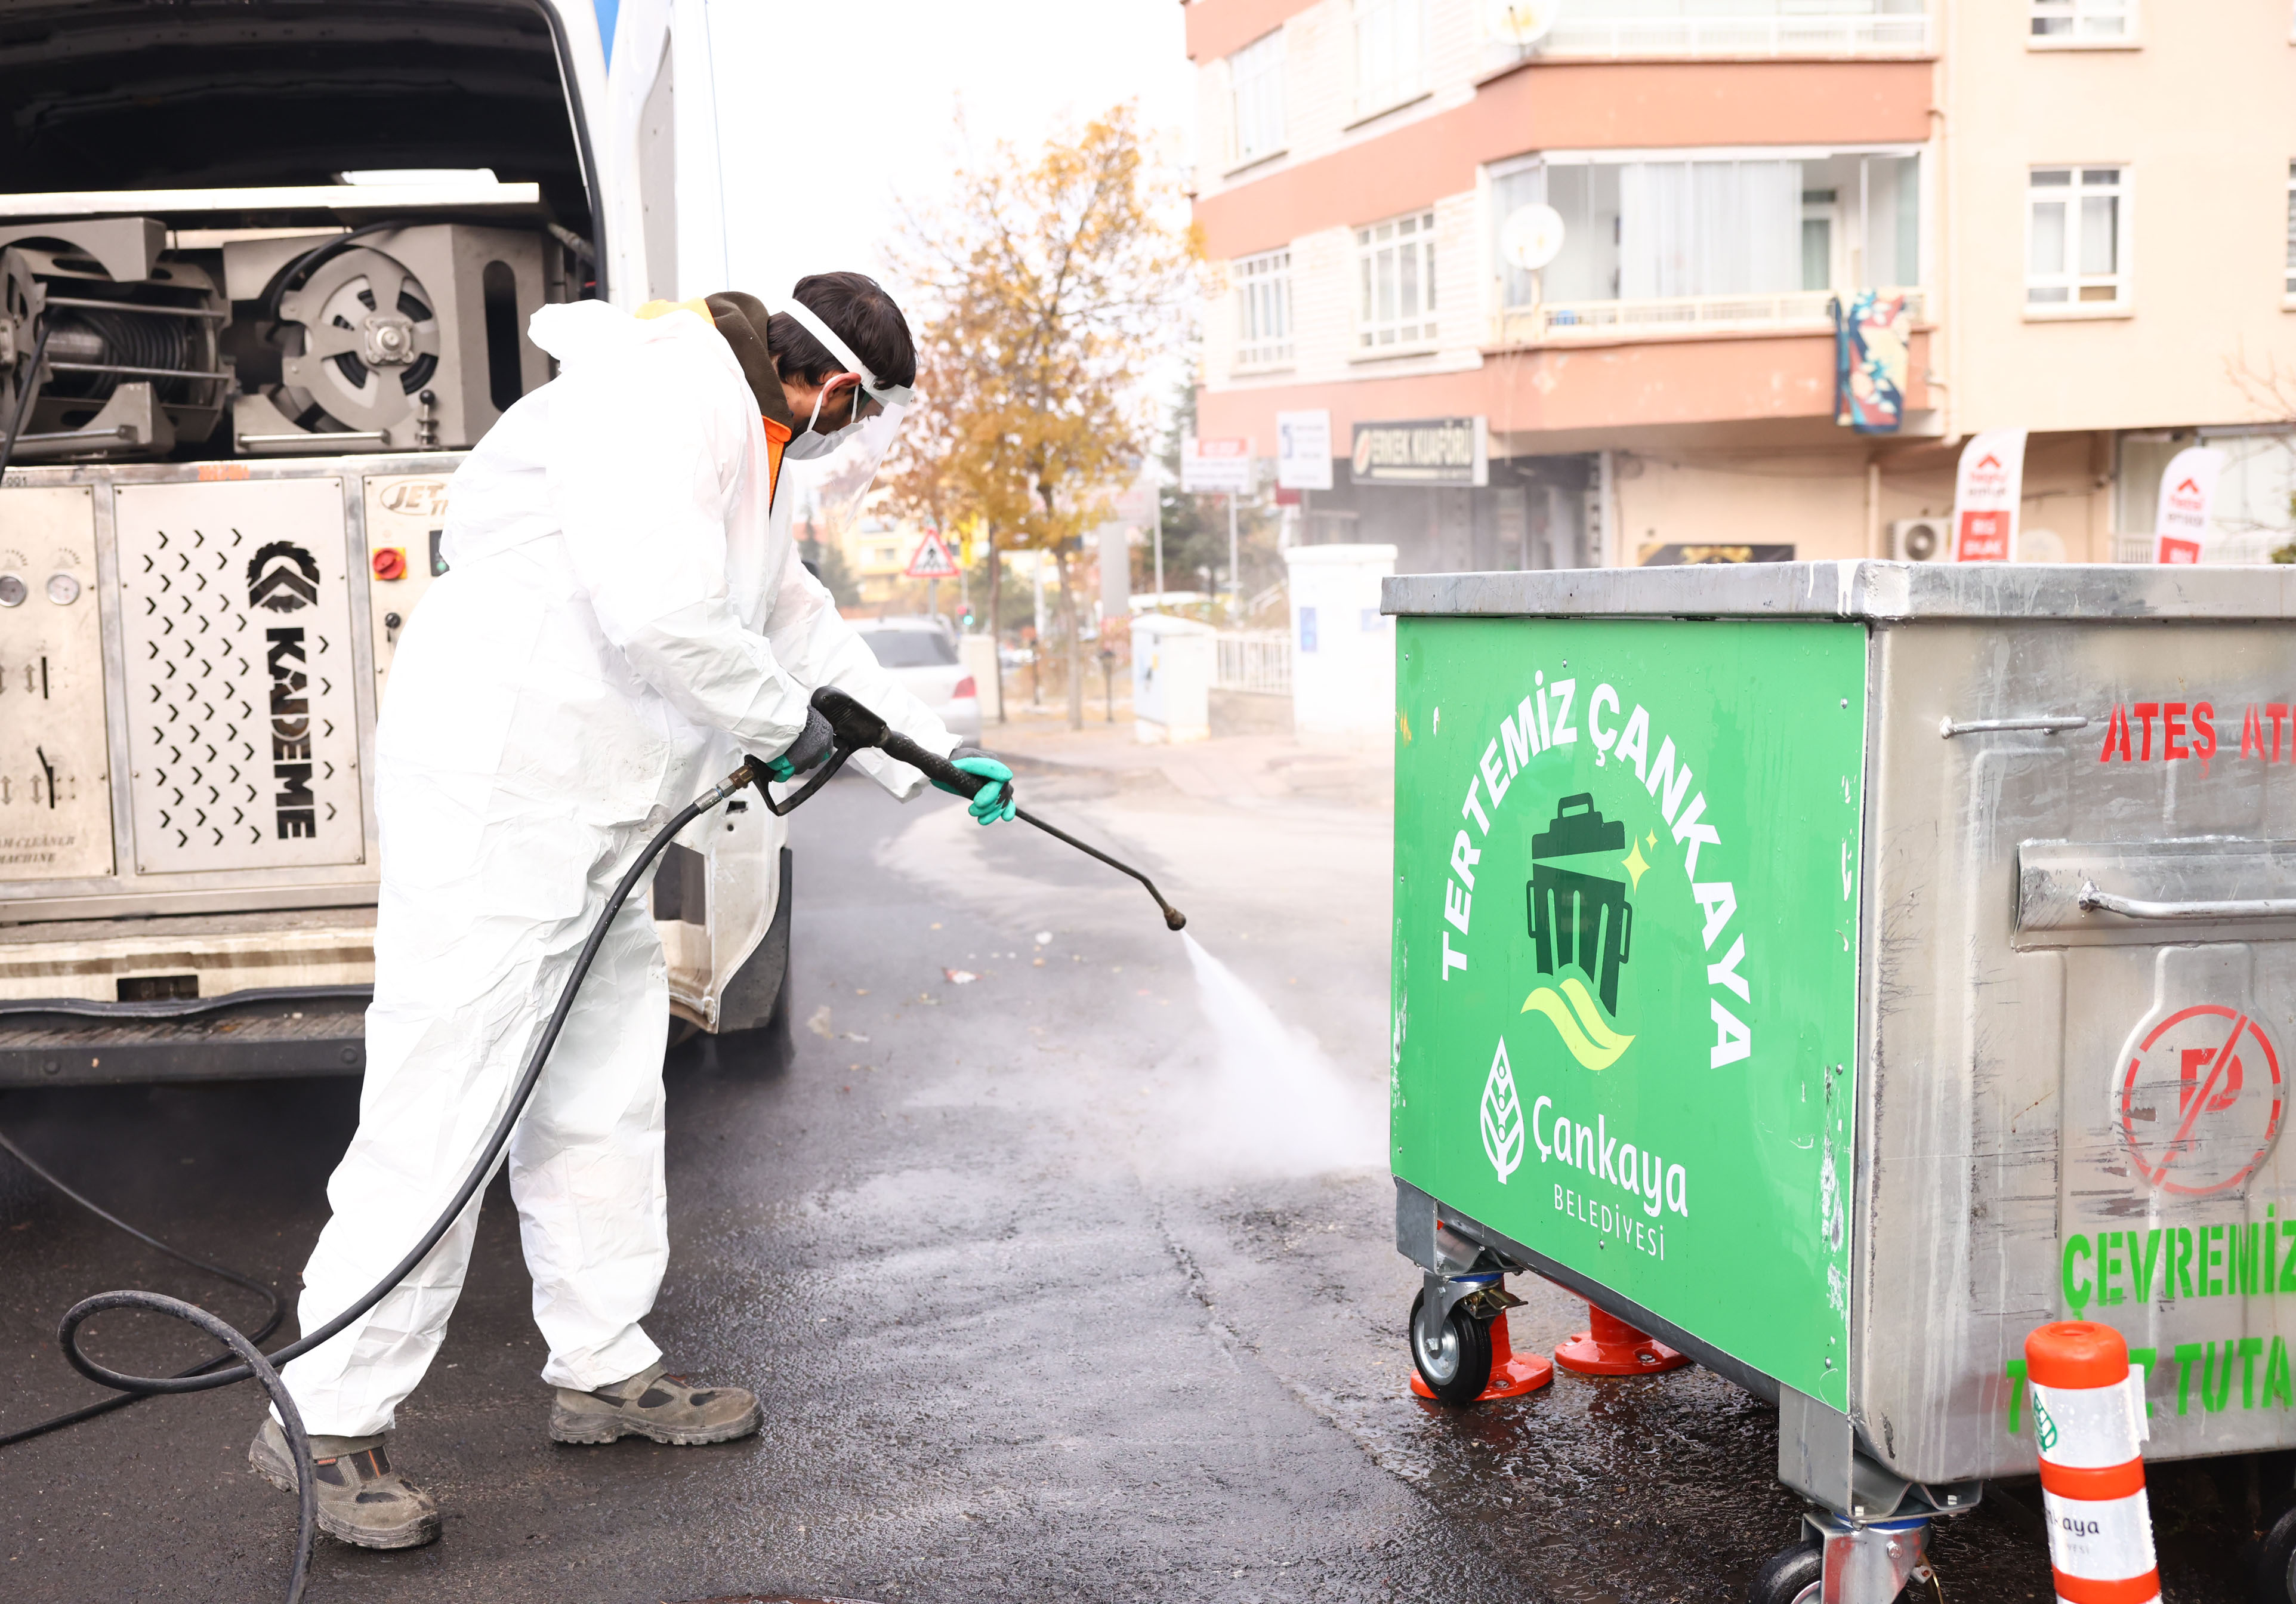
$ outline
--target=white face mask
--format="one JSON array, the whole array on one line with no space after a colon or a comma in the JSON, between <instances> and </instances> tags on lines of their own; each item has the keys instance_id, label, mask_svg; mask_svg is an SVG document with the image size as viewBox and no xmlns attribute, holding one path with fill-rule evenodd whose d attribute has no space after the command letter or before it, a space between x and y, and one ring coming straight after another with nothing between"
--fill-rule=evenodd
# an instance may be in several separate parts
<instances>
[{"instance_id":1,"label":"white face mask","mask_svg":"<svg viewBox=\"0 0 2296 1604\"><path fill-rule=\"evenodd\" d=\"M829 396L825 389L817 392L813 412L804 430L798 432L783 449L784 459L800 461L813 460L828 456L862 428L865 420L855 421L838 430L825 434L816 432L822 407ZM857 398L860 392L857 389L850 392Z\"/></svg>"}]
</instances>

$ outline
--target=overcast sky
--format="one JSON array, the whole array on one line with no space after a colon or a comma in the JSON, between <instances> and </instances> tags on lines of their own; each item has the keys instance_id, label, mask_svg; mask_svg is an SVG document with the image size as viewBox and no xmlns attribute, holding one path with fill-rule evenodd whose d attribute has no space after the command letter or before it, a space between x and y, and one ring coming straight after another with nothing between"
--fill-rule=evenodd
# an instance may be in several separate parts
<instances>
[{"instance_id":1,"label":"overcast sky","mask_svg":"<svg viewBox=\"0 0 2296 1604\"><path fill-rule=\"evenodd\" d=\"M1181 160L1193 113L1179 0L714 0L709 13L718 61L762 64L753 94L740 93L740 71L720 66L720 116L726 151L758 150L754 180L774 196L770 209L748 208L729 195L729 263L735 284L778 296L805 272L852 268L878 274L897 196L931 199L945 183L959 144L954 120L961 100L972 144L985 146L1002 136L1029 151L1065 118L1085 119L1127 97L1138 98L1149 125L1167 130ZM728 186L742 185L742 168L728 166Z\"/></svg>"}]
</instances>

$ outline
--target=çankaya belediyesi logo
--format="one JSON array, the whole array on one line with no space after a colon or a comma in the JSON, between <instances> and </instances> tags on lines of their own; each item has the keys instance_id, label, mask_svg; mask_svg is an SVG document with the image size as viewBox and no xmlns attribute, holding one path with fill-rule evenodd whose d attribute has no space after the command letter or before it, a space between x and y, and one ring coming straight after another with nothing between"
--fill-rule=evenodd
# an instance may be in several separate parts
<instances>
[{"instance_id":1,"label":"\u00e7ankaya belediyesi logo","mask_svg":"<svg viewBox=\"0 0 2296 1604\"><path fill-rule=\"evenodd\" d=\"M1647 868L1638 843L1628 852L1624 823L1603 817L1589 792L1562 798L1547 827L1531 836L1531 876L1526 884L1529 929L1538 974L1560 980L1534 989L1520 1011L1542 1015L1553 1024L1564 1048L1582 1067L1599 1072L1615 1064L1635 1039L1615 1030L1622 967L1630 959L1633 913L1629 894ZM1487 1077L1480 1108L1483 1144L1502 1183L1521 1161L1525 1135L1521 1100L1502 1039ZM1622 875L1602 874L1615 858Z\"/></svg>"},{"instance_id":2,"label":"\u00e7ankaya belediyesi logo","mask_svg":"<svg viewBox=\"0 0 2296 1604\"><path fill-rule=\"evenodd\" d=\"M1751 999L1736 891L1713 856L1701 863L1701 845L1723 851L1723 837L1682 749L1655 722L1648 708L1601 682L1583 704L1583 727L1572 724L1573 679L1547 680L1542 672L1518 710L1504 715L1470 776L1461 814L1484 838L1480 848L1464 827L1455 831L1443 905L1442 975L1468 969L1471 957L1449 934L1471 935L1476 868L1496 838L1529 831L1526 925L1513 925L1512 950L1527 928L1537 981L1518 1013L1540 1015L1578 1069L1596 1073L1613 1068L1645 1036L1671 1067L1710 1026L1702 1057L1710 1071L1748 1060L1753 1033L1736 1010ZM1541 1095L1529 1101L1518 1090L1505 1032L1495 1041L1479 1103L1481 1145L1501 1184L1532 1155L1602 1177L1644 1198L1646 1211L1682 1190L1683 1164L1659 1164L1601 1110L1587 1121L1572 1105L1579 1096L1540 1065ZM1531 779L1542 755L1577 745L1583 733L1593 750L1593 775L1567 753L1553 790ZM1637 961L1639 913L1659 921ZM1841 873L1845 901L1854 885L1845 842ZM1701 977L1707 1018L1692 1024ZM1593 786L1556 795L1562 784Z\"/></svg>"},{"instance_id":3,"label":"\u00e7ankaya belediyesi logo","mask_svg":"<svg viewBox=\"0 0 2296 1604\"><path fill-rule=\"evenodd\" d=\"M1625 1052L1635 1038L1619 1033L1609 1022L1617 1016L1621 968L1630 958L1633 911L1627 878L1593 872L1626 849L1625 826L1596 810L1591 792L1562 798L1548 827L1532 836L1532 875L1527 884L1529 924L1538 972L1547 976L1573 967L1585 975L1561 974L1558 986L1539 985L1525 1001L1521 1012L1537 1011L1548 1018L1574 1059L1588 1070L1605 1070ZM1633 852L1618 859L1620 868L1638 883L1644 868L1638 842Z\"/></svg>"}]
</instances>

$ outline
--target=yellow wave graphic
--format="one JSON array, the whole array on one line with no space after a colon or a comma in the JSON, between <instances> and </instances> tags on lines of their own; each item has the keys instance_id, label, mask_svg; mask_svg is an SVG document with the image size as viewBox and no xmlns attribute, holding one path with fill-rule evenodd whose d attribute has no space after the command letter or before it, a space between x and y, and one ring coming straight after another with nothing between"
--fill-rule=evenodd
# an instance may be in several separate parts
<instances>
[{"instance_id":1,"label":"yellow wave graphic","mask_svg":"<svg viewBox=\"0 0 2296 1604\"><path fill-rule=\"evenodd\" d=\"M1560 993L1549 987L1539 987L1526 1000L1520 1012L1539 1012L1551 1020L1569 1053L1585 1068L1600 1072L1617 1061L1635 1038L1619 1034L1603 1020L1590 992L1577 976L1565 976Z\"/></svg>"}]
</instances>

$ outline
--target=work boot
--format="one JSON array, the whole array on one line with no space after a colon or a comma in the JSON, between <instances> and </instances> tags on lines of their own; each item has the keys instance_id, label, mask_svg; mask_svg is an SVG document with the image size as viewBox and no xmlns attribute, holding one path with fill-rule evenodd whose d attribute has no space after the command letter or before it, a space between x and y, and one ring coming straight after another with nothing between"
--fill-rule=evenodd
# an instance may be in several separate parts
<instances>
[{"instance_id":1,"label":"work boot","mask_svg":"<svg viewBox=\"0 0 2296 1604\"><path fill-rule=\"evenodd\" d=\"M758 1431L762 1412L754 1393L740 1388L695 1388L683 1378L666 1375L660 1361L620 1383L590 1392L557 1388L548 1428L551 1440L563 1444L603 1444L633 1434L668 1445L700 1445L733 1440Z\"/></svg>"},{"instance_id":2,"label":"work boot","mask_svg":"<svg viewBox=\"0 0 2296 1604\"><path fill-rule=\"evenodd\" d=\"M390 1467L381 1435L352 1437L314 1435L309 1439L314 1459L318 1526L322 1531L345 1542L369 1549L387 1550L419 1547L438 1540L442 1523L434 1501ZM248 1451L250 1468L279 1489L292 1493L298 1488L292 1452L279 1422L267 1417Z\"/></svg>"}]
</instances>

